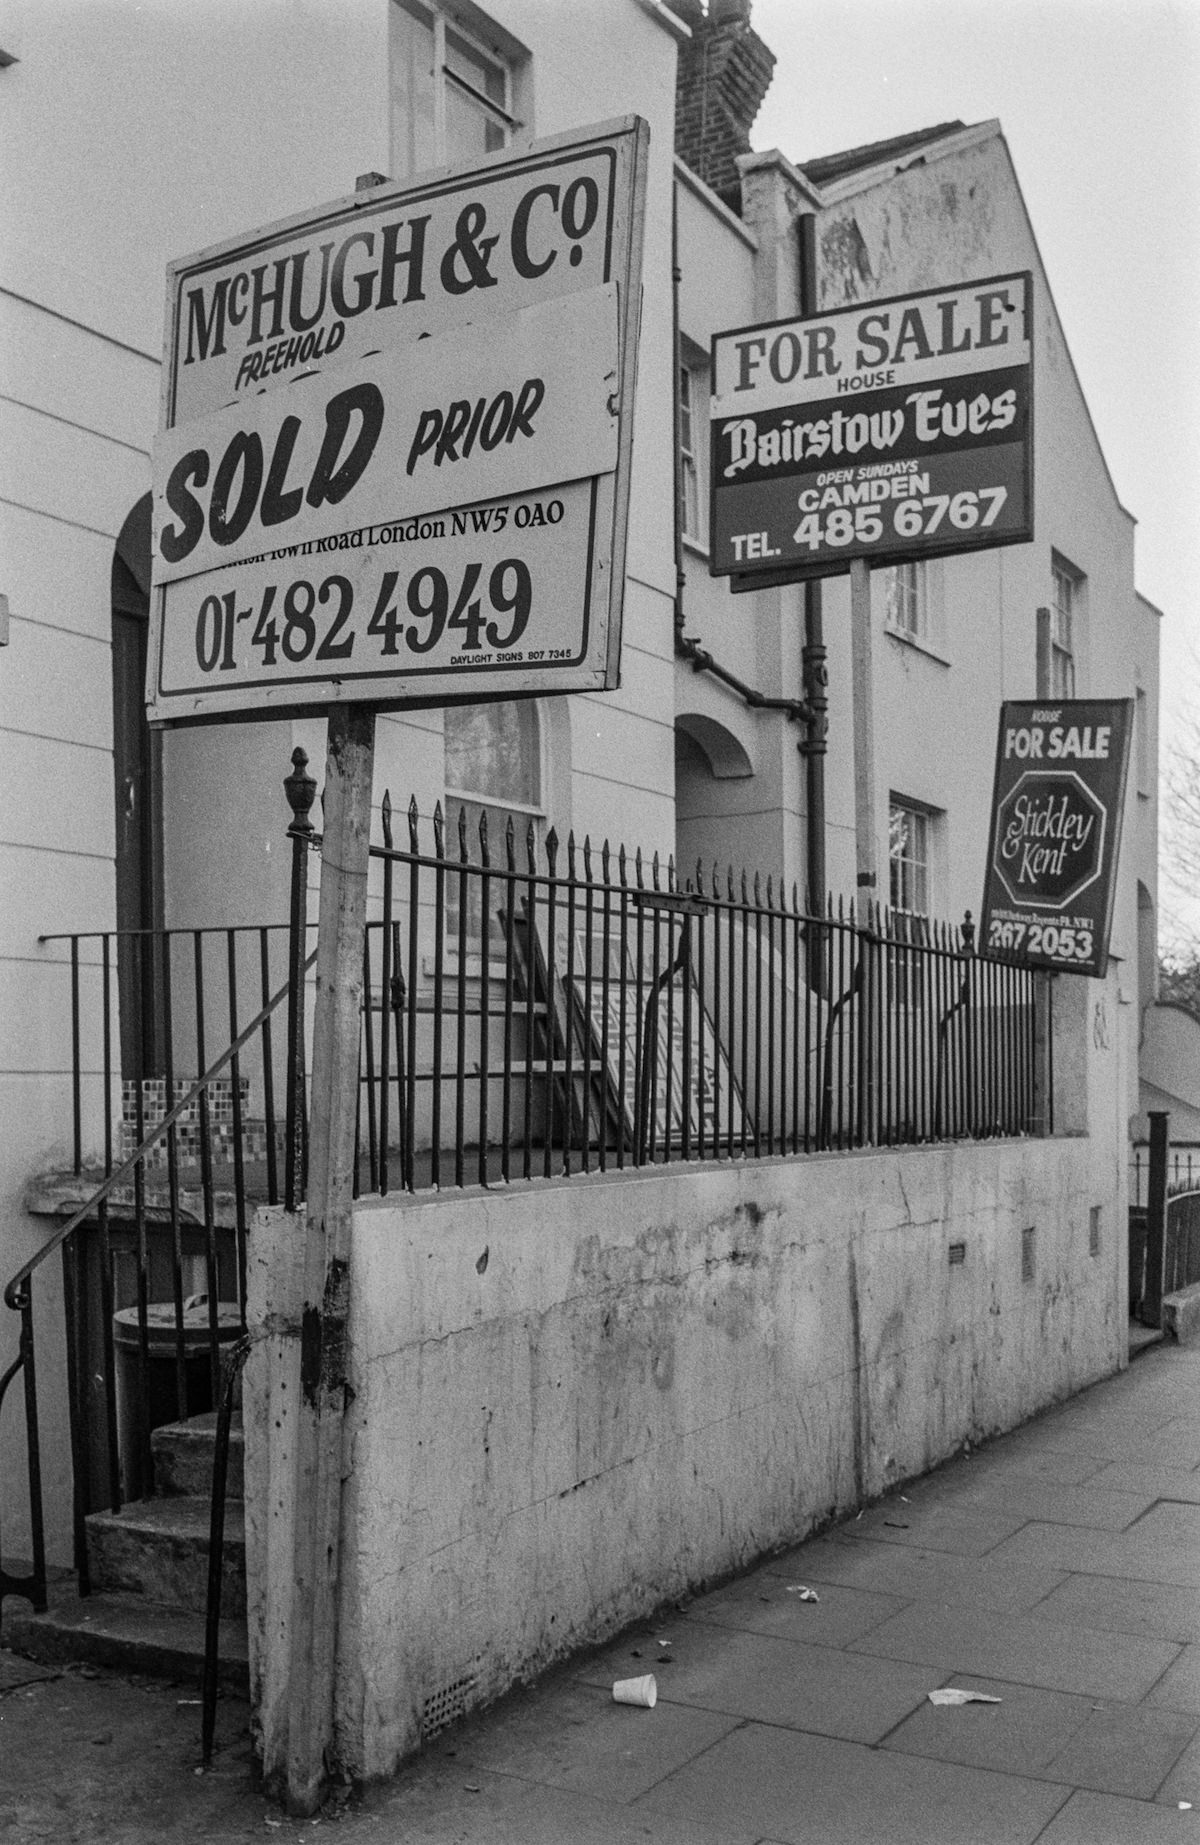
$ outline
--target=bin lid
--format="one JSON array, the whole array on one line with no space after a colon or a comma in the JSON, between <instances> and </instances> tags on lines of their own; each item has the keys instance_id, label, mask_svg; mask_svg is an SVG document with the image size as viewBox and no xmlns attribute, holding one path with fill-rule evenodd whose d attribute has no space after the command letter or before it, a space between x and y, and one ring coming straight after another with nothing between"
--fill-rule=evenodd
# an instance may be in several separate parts
<instances>
[{"instance_id":1,"label":"bin lid","mask_svg":"<svg viewBox=\"0 0 1200 1845\"><path fill-rule=\"evenodd\" d=\"M151 1302L146 1309L148 1348L156 1353L174 1353L176 1345L176 1311L174 1302ZM209 1341L209 1306L206 1297L193 1297L183 1304L182 1331L184 1348L203 1348ZM139 1310L136 1306L118 1310L114 1315L113 1330L115 1343L124 1349L137 1350L140 1344ZM243 1327L242 1310L237 1302L219 1302L217 1306L218 1342L228 1342L239 1337Z\"/></svg>"}]
</instances>

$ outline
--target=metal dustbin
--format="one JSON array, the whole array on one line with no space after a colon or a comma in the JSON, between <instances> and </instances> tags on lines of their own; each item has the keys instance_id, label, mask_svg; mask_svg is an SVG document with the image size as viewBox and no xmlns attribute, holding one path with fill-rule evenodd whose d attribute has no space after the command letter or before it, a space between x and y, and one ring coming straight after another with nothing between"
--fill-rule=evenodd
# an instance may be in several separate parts
<instances>
[{"instance_id":1,"label":"metal dustbin","mask_svg":"<svg viewBox=\"0 0 1200 1845\"><path fill-rule=\"evenodd\" d=\"M116 1362L117 1430L123 1492L127 1499L141 1498L151 1484L143 1478L139 1429L145 1425L146 1432L179 1419L176 1379L177 1334L174 1302L154 1302L147 1306L147 1343L145 1373L145 1406L138 1402L141 1340L137 1307L121 1309L114 1314L113 1329ZM207 1296L195 1296L185 1301L182 1326L187 1411L189 1418L212 1411L215 1407L209 1353L209 1309ZM234 1342L242 1333L242 1312L236 1301L218 1304L218 1338L222 1346Z\"/></svg>"}]
</instances>

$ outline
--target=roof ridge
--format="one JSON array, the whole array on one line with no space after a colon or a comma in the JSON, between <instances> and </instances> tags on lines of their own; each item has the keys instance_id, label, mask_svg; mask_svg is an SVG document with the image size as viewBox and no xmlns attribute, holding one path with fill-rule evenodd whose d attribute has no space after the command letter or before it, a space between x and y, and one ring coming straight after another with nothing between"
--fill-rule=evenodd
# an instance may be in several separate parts
<instances>
[{"instance_id":1,"label":"roof ridge","mask_svg":"<svg viewBox=\"0 0 1200 1845\"><path fill-rule=\"evenodd\" d=\"M865 144L818 158L795 163L808 179L818 185L931 143L962 131L968 125L957 119L923 129Z\"/></svg>"}]
</instances>

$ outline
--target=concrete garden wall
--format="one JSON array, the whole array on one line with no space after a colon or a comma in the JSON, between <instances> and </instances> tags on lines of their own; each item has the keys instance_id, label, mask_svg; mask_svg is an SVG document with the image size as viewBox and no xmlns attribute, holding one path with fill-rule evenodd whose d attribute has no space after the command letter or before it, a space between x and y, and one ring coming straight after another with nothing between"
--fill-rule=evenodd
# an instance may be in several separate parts
<instances>
[{"instance_id":1,"label":"concrete garden wall","mask_svg":"<svg viewBox=\"0 0 1200 1845\"><path fill-rule=\"evenodd\" d=\"M571 1648L604 1637L665 1599L741 1566L985 1435L1007 1428L1124 1362L1122 1199L1099 1193L1088 1139L932 1147L606 1176L414 1201L366 1200L356 1209L351 1260L351 1404L347 1412L336 1723L343 1762L358 1776L383 1776L447 1715L488 1699ZM298 1385L298 1223L267 1211L251 1234L250 1323L259 1333L245 1383L251 1651L256 1696L265 1722L286 1708L293 1407Z\"/></svg>"}]
</instances>

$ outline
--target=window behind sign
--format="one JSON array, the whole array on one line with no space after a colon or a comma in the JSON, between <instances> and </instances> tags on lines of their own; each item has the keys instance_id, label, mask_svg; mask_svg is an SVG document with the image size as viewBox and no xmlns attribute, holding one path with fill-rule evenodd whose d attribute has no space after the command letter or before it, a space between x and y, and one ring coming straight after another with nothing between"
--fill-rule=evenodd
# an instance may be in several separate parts
<instances>
[{"instance_id":1,"label":"window behind sign","mask_svg":"<svg viewBox=\"0 0 1200 1845\"><path fill-rule=\"evenodd\" d=\"M391 96L393 168L397 177L405 177L430 167L463 164L504 148L520 125L515 112L522 58L518 48L473 6L441 4L441 0L391 0Z\"/></svg>"},{"instance_id":2,"label":"window behind sign","mask_svg":"<svg viewBox=\"0 0 1200 1845\"><path fill-rule=\"evenodd\" d=\"M510 813L514 820L519 864L525 863L524 846L529 819L539 826L542 816L541 737L538 708L532 700L516 700L448 708L444 713L445 784L447 799L447 854L452 862L459 857L459 812L465 810L468 854L473 863L480 862L479 822L486 814L489 862L499 866L505 863L504 833ZM474 952L480 952L485 934L479 878L465 879L466 935ZM447 930L451 942L458 939L460 920L459 880L448 879ZM491 916L486 931L491 947L502 950L496 918Z\"/></svg>"},{"instance_id":3,"label":"window behind sign","mask_svg":"<svg viewBox=\"0 0 1200 1845\"><path fill-rule=\"evenodd\" d=\"M1050 676L1049 697L1056 699L1070 699L1076 695L1076 659L1077 631L1082 595L1082 577L1056 555L1052 563L1052 596L1050 614Z\"/></svg>"}]
</instances>

